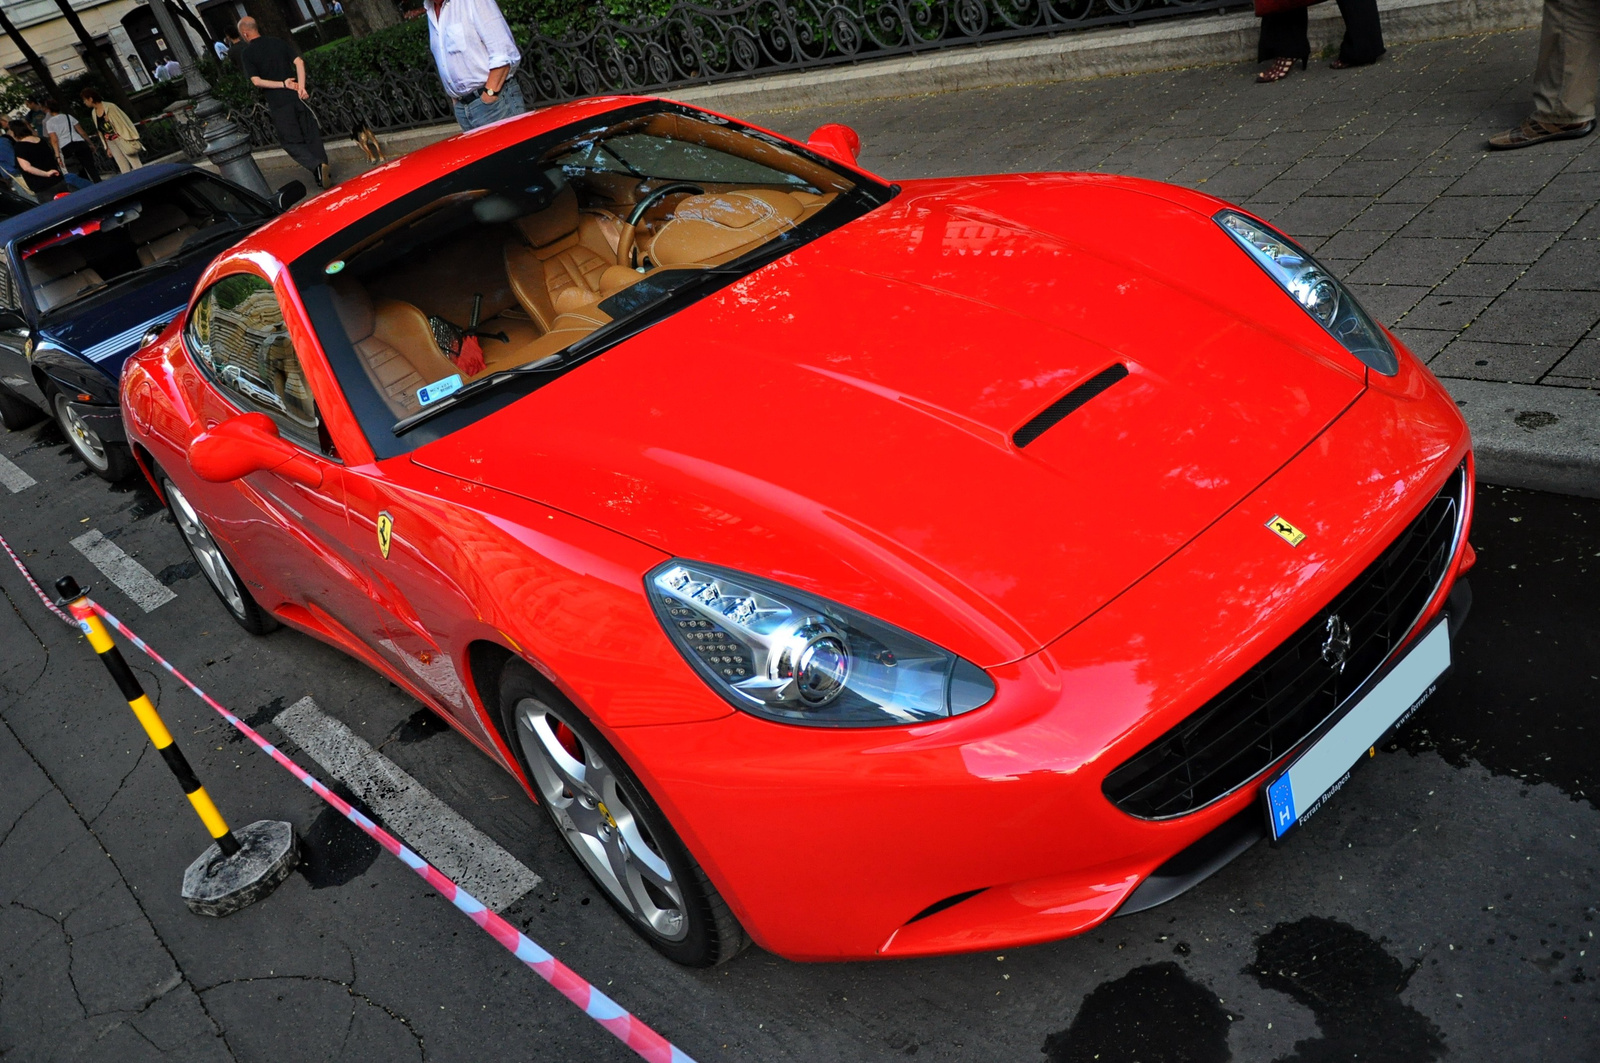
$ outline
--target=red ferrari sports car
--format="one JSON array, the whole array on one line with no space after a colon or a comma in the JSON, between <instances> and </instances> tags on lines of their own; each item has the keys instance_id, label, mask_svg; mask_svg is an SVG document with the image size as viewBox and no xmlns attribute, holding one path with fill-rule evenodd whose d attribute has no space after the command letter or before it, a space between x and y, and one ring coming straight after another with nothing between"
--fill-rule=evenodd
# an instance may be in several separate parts
<instances>
[{"instance_id":1,"label":"red ferrari sports car","mask_svg":"<svg viewBox=\"0 0 1600 1063\"><path fill-rule=\"evenodd\" d=\"M804 144L674 102L614 97L552 107L439 143L347 182L269 223L212 264L180 318L127 366L121 402L136 454L224 605L252 633L285 623L343 649L426 702L521 781L613 904L657 949L686 964L716 964L752 940L788 958L855 958L994 948L1066 936L1177 895L1263 836L1278 837L1314 812L1449 668L1452 628L1464 615L1472 473L1467 427L1436 379L1286 235L1210 196L1143 180L1060 173L886 183L856 166L854 133L827 125Z\"/></svg>"}]
</instances>

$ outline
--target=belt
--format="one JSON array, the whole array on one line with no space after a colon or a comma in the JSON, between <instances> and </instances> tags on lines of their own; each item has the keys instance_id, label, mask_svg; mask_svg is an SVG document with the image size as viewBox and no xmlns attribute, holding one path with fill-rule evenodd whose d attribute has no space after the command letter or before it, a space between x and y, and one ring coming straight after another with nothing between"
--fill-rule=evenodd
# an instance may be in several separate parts
<instances>
[{"instance_id":1,"label":"belt","mask_svg":"<svg viewBox=\"0 0 1600 1063\"><path fill-rule=\"evenodd\" d=\"M487 88L486 84L477 87L462 96L452 98L454 103L458 103L465 104L480 96Z\"/></svg>"}]
</instances>

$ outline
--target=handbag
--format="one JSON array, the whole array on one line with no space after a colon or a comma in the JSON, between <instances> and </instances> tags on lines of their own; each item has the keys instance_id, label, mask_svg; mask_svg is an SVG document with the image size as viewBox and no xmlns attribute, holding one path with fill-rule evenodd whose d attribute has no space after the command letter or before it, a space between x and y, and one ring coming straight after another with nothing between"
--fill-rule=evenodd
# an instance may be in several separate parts
<instances>
[{"instance_id":1,"label":"handbag","mask_svg":"<svg viewBox=\"0 0 1600 1063\"><path fill-rule=\"evenodd\" d=\"M1259 18L1269 15L1273 15L1308 7L1324 0L1254 0L1254 14Z\"/></svg>"}]
</instances>

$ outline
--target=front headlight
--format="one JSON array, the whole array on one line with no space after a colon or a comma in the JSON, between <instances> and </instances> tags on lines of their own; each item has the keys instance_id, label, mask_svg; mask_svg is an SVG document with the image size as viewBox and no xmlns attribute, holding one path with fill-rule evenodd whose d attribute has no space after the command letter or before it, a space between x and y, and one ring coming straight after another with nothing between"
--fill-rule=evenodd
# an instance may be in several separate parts
<instances>
[{"instance_id":1,"label":"front headlight","mask_svg":"<svg viewBox=\"0 0 1600 1063\"><path fill-rule=\"evenodd\" d=\"M1310 255L1286 237L1235 211L1225 209L1213 216L1219 225L1282 287L1349 352L1375 371L1392 377L1398 370L1398 359L1393 347L1381 328L1375 324L1344 286L1319 265Z\"/></svg>"},{"instance_id":2,"label":"front headlight","mask_svg":"<svg viewBox=\"0 0 1600 1063\"><path fill-rule=\"evenodd\" d=\"M837 604L762 579L698 563L672 561L646 576L647 592L665 630L696 671L738 709L775 720L825 726L884 726L942 719L980 707L992 697L996 688L984 670L919 638Z\"/></svg>"}]
</instances>

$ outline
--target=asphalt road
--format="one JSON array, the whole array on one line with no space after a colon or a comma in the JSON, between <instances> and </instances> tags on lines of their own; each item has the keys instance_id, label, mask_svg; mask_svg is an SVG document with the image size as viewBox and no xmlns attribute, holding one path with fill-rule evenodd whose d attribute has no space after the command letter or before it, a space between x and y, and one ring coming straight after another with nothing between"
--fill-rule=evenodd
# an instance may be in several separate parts
<instances>
[{"instance_id":1,"label":"asphalt road","mask_svg":"<svg viewBox=\"0 0 1600 1063\"><path fill-rule=\"evenodd\" d=\"M1591 710L1600 688L1600 503L1492 488L1479 495L1474 606L1451 677L1395 744L1362 765L1336 801L1277 850L1261 845L1180 900L1069 941L1006 952L884 963L800 966L754 949L714 972L678 970L633 938L507 777L382 678L293 631L255 639L236 629L188 560L174 527L143 485L114 492L85 472L49 424L0 438L0 453L38 482L0 500L0 531L47 580L69 572L204 686L311 764L271 719L307 694L544 879L504 914L699 1060L1189 1060L1537 1060L1590 1058L1600 1035L1595 945L1600 729ZM179 901L181 870L203 849L203 833L82 638L43 611L8 564L0 578L0 846L0 1056L7 1059L322 1060L625 1060L625 1050L170 680L140 661L134 665L224 812L236 825L265 817L290 819L305 840L306 864L266 902L220 922L192 916ZM96 528L177 593L147 615L96 574L68 541Z\"/></svg>"}]
</instances>

